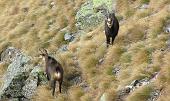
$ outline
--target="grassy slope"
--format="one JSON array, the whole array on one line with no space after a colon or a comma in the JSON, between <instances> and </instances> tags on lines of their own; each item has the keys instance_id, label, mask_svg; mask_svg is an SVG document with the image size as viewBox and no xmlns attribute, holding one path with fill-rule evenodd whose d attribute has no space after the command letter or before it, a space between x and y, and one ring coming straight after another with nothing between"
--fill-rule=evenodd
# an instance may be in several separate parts
<instances>
[{"instance_id":1,"label":"grassy slope","mask_svg":"<svg viewBox=\"0 0 170 101\"><path fill-rule=\"evenodd\" d=\"M170 98L168 95L170 88L168 85L170 81L169 75L170 73L170 52L166 51L167 46L166 43L169 35L163 32L163 28L166 22L170 17L169 8L168 4L170 4L169 0L150 0L149 9L143 10L135 9L135 7L139 6L143 3L149 1L149 0L118 0L118 4L117 8L119 16L125 18L121 25L118 37L116 38L114 46L106 49L104 42L105 42L105 37L103 33L103 24L99 26L95 29L77 39L76 41L69 44L69 51L59 54L55 54L55 57L58 57L62 63L66 62L64 68L66 77L77 71L72 57L77 57L80 68L77 70L82 71L83 79L86 80L90 87L88 92L84 92L79 86L72 86L68 88L68 90L65 89L63 94L58 94L54 97L51 96L50 91L45 85L38 88L36 96L34 96L33 100L46 101L47 98L50 101L87 101L98 100L103 92L108 92L109 100L115 99L115 92L131 82L135 79L138 79L152 76L156 72L160 72L157 80L150 86L140 88L129 95L125 100L131 101L135 101L140 98L143 101L147 98L149 93L153 87L158 88L164 85L163 95L160 96L159 100L164 101ZM3 0L0 1L0 22L0 52L7 46L13 46L21 49L30 56L36 56L38 48L43 47L47 48L53 54L60 45L65 43L63 40L63 36L60 30L67 26L70 30L74 31L76 30L74 25L75 21L74 17L77 10L84 1L78 0L72 0L76 3L72 3L67 0L55 0L56 5L57 6L50 10L50 4L52 0L47 0L47 5L43 5L40 0L32 0L28 1L18 0L14 2ZM121 68L120 73L116 76L112 75L112 70L115 66L119 66ZM97 61L104 57L104 62L99 65ZM28 12L22 11L26 7L30 8ZM2 64L1 68L6 68Z\"/></svg>"}]
</instances>

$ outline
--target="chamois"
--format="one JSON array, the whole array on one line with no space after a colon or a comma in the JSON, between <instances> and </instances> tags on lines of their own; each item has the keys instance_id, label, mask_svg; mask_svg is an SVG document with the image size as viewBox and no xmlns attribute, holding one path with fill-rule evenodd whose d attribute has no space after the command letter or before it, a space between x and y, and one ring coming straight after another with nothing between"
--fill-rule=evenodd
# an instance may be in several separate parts
<instances>
[{"instance_id":1,"label":"chamois","mask_svg":"<svg viewBox=\"0 0 170 101\"><path fill-rule=\"evenodd\" d=\"M109 46L110 42L110 38L112 38L111 44L113 45L114 40L118 33L119 27L119 23L114 13L109 13L106 15L105 26L105 32L107 44L107 48Z\"/></svg>"},{"instance_id":2,"label":"chamois","mask_svg":"<svg viewBox=\"0 0 170 101\"><path fill-rule=\"evenodd\" d=\"M61 87L63 80L63 76L64 72L62 67L61 64L52 57L48 55L48 53L46 49L40 49L38 50L42 53L40 54L45 60L45 70L47 77L48 81L50 81L50 85L53 89L52 94L54 96L56 84L56 81L60 82L59 83L59 91L61 94Z\"/></svg>"}]
</instances>

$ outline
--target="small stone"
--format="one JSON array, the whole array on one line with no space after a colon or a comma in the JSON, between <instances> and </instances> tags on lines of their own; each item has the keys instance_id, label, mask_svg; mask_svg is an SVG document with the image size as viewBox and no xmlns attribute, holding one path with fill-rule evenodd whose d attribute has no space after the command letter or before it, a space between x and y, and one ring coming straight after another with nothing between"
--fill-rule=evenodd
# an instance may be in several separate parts
<instances>
[{"instance_id":1,"label":"small stone","mask_svg":"<svg viewBox=\"0 0 170 101\"><path fill-rule=\"evenodd\" d=\"M59 49L59 51L63 52L68 51L68 45L62 45Z\"/></svg>"},{"instance_id":2,"label":"small stone","mask_svg":"<svg viewBox=\"0 0 170 101\"><path fill-rule=\"evenodd\" d=\"M99 65L103 63L104 59L102 58L101 58L98 63L99 63Z\"/></svg>"},{"instance_id":3,"label":"small stone","mask_svg":"<svg viewBox=\"0 0 170 101\"><path fill-rule=\"evenodd\" d=\"M118 65L114 65L112 72L113 75L117 75L120 71L120 66Z\"/></svg>"},{"instance_id":4,"label":"small stone","mask_svg":"<svg viewBox=\"0 0 170 101\"><path fill-rule=\"evenodd\" d=\"M170 33L170 27L166 28L165 32L168 33Z\"/></svg>"},{"instance_id":5,"label":"small stone","mask_svg":"<svg viewBox=\"0 0 170 101\"><path fill-rule=\"evenodd\" d=\"M64 40L67 41L71 42L72 40L73 42L74 36L70 33L66 33L64 36Z\"/></svg>"},{"instance_id":6,"label":"small stone","mask_svg":"<svg viewBox=\"0 0 170 101\"><path fill-rule=\"evenodd\" d=\"M149 7L149 5L148 4L144 4L139 8L142 9L148 9Z\"/></svg>"}]
</instances>

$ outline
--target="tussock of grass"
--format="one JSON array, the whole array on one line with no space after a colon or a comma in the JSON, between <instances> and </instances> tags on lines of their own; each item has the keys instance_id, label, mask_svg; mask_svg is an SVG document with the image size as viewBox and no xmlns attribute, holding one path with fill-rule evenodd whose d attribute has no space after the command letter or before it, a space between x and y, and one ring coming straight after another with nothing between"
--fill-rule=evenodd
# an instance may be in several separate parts
<instances>
[{"instance_id":1,"label":"tussock of grass","mask_svg":"<svg viewBox=\"0 0 170 101\"><path fill-rule=\"evenodd\" d=\"M106 68L107 67L114 66L112 65L119 61L119 59L121 55L124 50L125 49L121 49L123 48L117 45L110 47L106 56L104 64Z\"/></svg>"},{"instance_id":2,"label":"tussock of grass","mask_svg":"<svg viewBox=\"0 0 170 101\"><path fill-rule=\"evenodd\" d=\"M162 83L166 83L165 84L170 82L170 77L169 79L170 72L170 68L169 70L170 66L170 61L169 63L170 59L170 52L167 52L164 56L163 60L163 64L164 64L161 68L161 74L159 78L159 81L162 85Z\"/></svg>"},{"instance_id":3,"label":"tussock of grass","mask_svg":"<svg viewBox=\"0 0 170 101\"><path fill-rule=\"evenodd\" d=\"M154 1L156 0L150 0L150 7L155 11L157 11L164 7L165 7L166 4L170 3L170 1L168 0L160 0L157 2Z\"/></svg>"},{"instance_id":4,"label":"tussock of grass","mask_svg":"<svg viewBox=\"0 0 170 101\"><path fill-rule=\"evenodd\" d=\"M156 36L161 33L163 31L163 27L165 24L166 19L167 21L168 15L169 13L165 10L166 8L166 7L158 13L156 14L157 16L154 15L154 17L153 15L154 19L152 18L149 24L150 30L149 28L149 32L152 33L149 35L153 35L150 37L156 38L154 37L158 37Z\"/></svg>"},{"instance_id":5,"label":"tussock of grass","mask_svg":"<svg viewBox=\"0 0 170 101\"><path fill-rule=\"evenodd\" d=\"M144 37L144 32L145 34L144 30L145 32L145 27L142 27L144 26L134 24L132 28L130 28L128 34L127 33L127 38L128 38L130 42L136 42L143 39Z\"/></svg>"},{"instance_id":6,"label":"tussock of grass","mask_svg":"<svg viewBox=\"0 0 170 101\"><path fill-rule=\"evenodd\" d=\"M122 54L120 58L120 62L123 63L130 63L131 61L132 55L130 53L126 52Z\"/></svg>"},{"instance_id":7,"label":"tussock of grass","mask_svg":"<svg viewBox=\"0 0 170 101\"><path fill-rule=\"evenodd\" d=\"M46 100L51 101L55 101L54 97L52 95L51 90L50 90L45 86L39 86L36 92L36 94L37 95L33 96L33 101L48 101ZM56 93L55 92L55 94L56 94Z\"/></svg>"},{"instance_id":8,"label":"tussock of grass","mask_svg":"<svg viewBox=\"0 0 170 101\"><path fill-rule=\"evenodd\" d=\"M2 77L5 73L7 69L8 65L7 63L0 63L0 87L3 82L1 79Z\"/></svg>"},{"instance_id":9,"label":"tussock of grass","mask_svg":"<svg viewBox=\"0 0 170 101\"><path fill-rule=\"evenodd\" d=\"M163 60L162 61L163 55L163 54L160 50L156 50L152 55L153 59L152 57L152 62L155 66L156 65L160 66L162 64Z\"/></svg>"},{"instance_id":10,"label":"tussock of grass","mask_svg":"<svg viewBox=\"0 0 170 101\"><path fill-rule=\"evenodd\" d=\"M91 101L92 99L92 97L88 94L83 94L85 95L81 96L80 101Z\"/></svg>"},{"instance_id":11,"label":"tussock of grass","mask_svg":"<svg viewBox=\"0 0 170 101\"><path fill-rule=\"evenodd\" d=\"M137 20L138 19L144 18L150 15L151 14L151 10L149 9L150 10L139 11L134 14L137 16Z\"/></svg>"},{"instance_id":12,"label":"tussock of grass","mask_svg":"<svg viewBox=\"0 0 170 101\"><path fill-rule=\"evenodd\" d=\"M149 59L148 52L146 49L143 49L137 52L137 53L133 55L132 60L133 61L132 64L136 65L136 66L141 64L144 63L148 63Z\"/></svg>"},{"instance_id":13,"label":"tussock of grass","mask_svg":"<svg viewBox=\"0 0 170 101\"><path fill-rule=\"evenodd\" d=\"M144 4L147 4L151 1L149 0L140 0L140 2Z\"/></svg>"},{"instance_id":14,"label":"tussock of grass","mask_svg":"<svg viewBox=\"0 0 170 101\"><path fill-rule=\"evenodd\" d=\"M84 94L81 88L77 87L72 87L74 88L71 88L69 92L70 100L73 101L82 101L80 100L81 98Z\"/></svg>"}]
</instances>

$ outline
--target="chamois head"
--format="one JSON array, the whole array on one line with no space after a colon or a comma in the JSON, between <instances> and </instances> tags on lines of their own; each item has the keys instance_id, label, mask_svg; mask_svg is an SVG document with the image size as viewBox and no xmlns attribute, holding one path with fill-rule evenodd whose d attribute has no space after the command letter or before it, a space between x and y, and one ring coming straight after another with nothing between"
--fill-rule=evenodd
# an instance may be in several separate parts
<instances>
[{"instance_id":1,"label":"chamois head","mask_svg":"<svg viewBox=\"0 0 170 101\"><path fill-rule=\"evenodd\" d=\"M40 53L40 57L41 56L43 57L48 56L48 54L47 50L43 48L44 49L39 49Z\"/></svg>"},{"instance_id":2,"label":"chamois head","mask_svg":"<svg viewBox=\"0 0 170 101\"><path fill-rule=\"evenodd\" d=\"M110 11L106 16L106 21L109 28L111 28L113 24L114 20L115 13L114 15L114 13L110 13Z\"/></svg>"}]
</instances>

